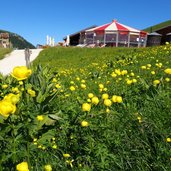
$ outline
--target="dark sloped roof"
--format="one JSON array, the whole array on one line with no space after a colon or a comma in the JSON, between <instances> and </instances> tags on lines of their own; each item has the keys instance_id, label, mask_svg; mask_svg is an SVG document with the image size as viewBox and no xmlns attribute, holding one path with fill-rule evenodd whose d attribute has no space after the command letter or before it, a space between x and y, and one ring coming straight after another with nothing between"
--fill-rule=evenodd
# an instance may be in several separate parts
<instances>
[{"instance_id":1,"label":"dark sloped roof","mask_svg":"<svg viewBox=\"0 0 171 171\"><path fill-rule=\"evenodd\" d=\"M92 28L97 27L97 25L93 25L93 26L88 27L79 31L69 35L70 37L74 36L83 32L86 32L84 31ZM67 39L67 37L66 35L63 39L63 40Z\"/></svg>"}]
</instances>

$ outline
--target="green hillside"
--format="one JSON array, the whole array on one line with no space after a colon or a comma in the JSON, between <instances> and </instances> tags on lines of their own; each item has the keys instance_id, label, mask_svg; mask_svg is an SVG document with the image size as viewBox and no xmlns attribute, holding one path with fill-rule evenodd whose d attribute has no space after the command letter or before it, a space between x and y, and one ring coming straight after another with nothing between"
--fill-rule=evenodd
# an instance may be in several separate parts
<instances>
[{"instance_id":1,"label":"green hillside","mask_svg":"<svg viewBox=\"0 0 171 171\"><path fill-rule=\"evenodd\" d=\"M10 37L10 41L11 43L13 48L24 49L25 48L29 48L33 49L36 47L30 43L22 37L19 35L18 34L3 30L0 30L0 33L9 33Z\"/></svg>"},{"instance_id":2,"label":"green hillside","mask_svg":"<svg viewBox=\"0 0 171 171\"><path fill-rule=\"evenodd\" d=\"M171 25L171 20L167 20L167 21L154 25L149 27L143 30L150 33L160 29Z\"/></svg>"},{"instance_id":3,"label":"green hillside","mask_svg":"<svg viewBox=\"0 0 171 171\"><path fill-rule=\"evenodd\" d=\"M142 48L91 48L61 47L47 48L41 52L34 62L35 68L28 69L22 66L16 66L10 76L0 78L0 167L0 171L15 171L17 167L19 171L103 171L170 171L171 165L171 84L171 44L161 46Z\"/></svg>"}]
</instances>

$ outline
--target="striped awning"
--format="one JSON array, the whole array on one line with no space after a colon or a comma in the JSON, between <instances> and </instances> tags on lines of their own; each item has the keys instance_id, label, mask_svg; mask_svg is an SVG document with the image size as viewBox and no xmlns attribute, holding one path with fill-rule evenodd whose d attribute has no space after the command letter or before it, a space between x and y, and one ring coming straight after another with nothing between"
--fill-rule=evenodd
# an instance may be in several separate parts
<instances>
[{"instance_id":1,"label":"striped awning","mask_svg":"<svg viewBox=\"0 0 171 171\"><path fill-rule=\"evenodd\" d=\"M137 35L135 34L139 35L138 34L144 35L148 34L146 32L133 28L125 25L118 22L116 21L118 20L114 20L110 23L106 24L90 29L85 31L87 32L85 33L91 33L91 32L99 34L102 33L113 33L117 32L115 33L119 32L121 34L127 34L129 33L135 35L133 34Z\"/></svg>"}]
</instances>

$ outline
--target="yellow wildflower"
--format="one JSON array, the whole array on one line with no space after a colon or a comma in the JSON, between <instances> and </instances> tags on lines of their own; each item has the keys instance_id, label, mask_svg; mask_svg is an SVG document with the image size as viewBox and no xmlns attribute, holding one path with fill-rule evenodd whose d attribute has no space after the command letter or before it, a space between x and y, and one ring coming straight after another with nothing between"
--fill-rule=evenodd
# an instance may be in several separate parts
<instances>
[{"instance_id":1,"label":"yellow wildflower","mask_svg":"<svg viewBox=\"0 0 171 171\"><path fill-rule=\"evenodd\" d=\"M104 101L104 105L110 107L112 105L112 101L109 99L105 99Z\"/></svg>"},{"instance_id":2,"label":"yellow wildflower","mask_svg":"<svg viewBox=\"0 0 171 171\"><path fill-rule=\"evenodd\" d=\"M90 98L92 98L94 96L93 93L89 93L88 96Z\"/></svg>"},{"instance_id":3,"label":"yellow wildflower","mask_svg":"<svg viewBox=\"0 0 171 171\"><path fill-rule=\"evenodd\" d=\"M99 101L98 97L93 97L91 100L92 103L96 105L100 102Z\"/></svg>"},{"instance_id":4,"label":"yellow wildflower","mask_svg":"<svg viewBox=\"0 0 171 171\"><path fill-rule=\"evenodd\" d=\"M82 110L84 111L88 111L88 113L91 109L91 105L88 103L83 103L82 106Z\"/></svg>"},{"instance_id":5,"label":"yellow wildflower","mask_svg":"<svg viewBox=\"0 0 171 171\"><path fill-rule=\"evenodd\" d=\"M5 117L7 117L11 114L14 114L16 110L16 106L10 102L6 100L2 100L1 102L0 100L0 114Z\"/></svg>"},{"instance_id":6,"label":"yellow wildflower","mask_svg":"<svg viewBox=\"0 0 171 171\"><path fill-rule=\"evenodd\" d=\"M167 82L170 82L170 78L165 78L166 83Z\"/></svg>"},{"instance_id":7,"label":"yellow wildflower","mask_svg":"<svg viewBox=\"0 0 171 171\"><path fill-rule=\"evenodd\" d=\"M12 73L11 74L13 77L20 81L21 80L25 80L26 79L31 75L32 71L25 66L18 66L14 68Z\"/></svg>"},{"instance_id":8,"label":"yellow wildflower","mask_svg":"<svg viewBox=\"0 0 171 171\"><path fill-rule=\"evenodd\" d=\"M8 86L9 85L5 84L1 86L3 90L4 89L8 88Z\"/></svg>"},{"instance_id":9,"label":"yellow wildflower","mask_svg":"<svg viewBox=\"0 0 171 171\"><path fill-rule=\"evenodd\" d=\"M28 167L28 163L26 162L21 162L23 163L19 163L16 167L17 171L29 171Z\"/></svg>"},{"instance_id":10,"label":"yellow wildflower","mask_svg":"<svg viewBox=\"0 0 171 171\"><path fill-rule=\"evenodd\" d=\"M159 84L160 84L160 80L154 80L153 83L155 86Z\"/></svg>"},{"instance_id":11,"label":"yellow wildflower","mask_svg":"<svg viewBox=\"0 0 171 171\"><path fill-rule=\"evenodd\" d=\"M82 127L88 127L89 125L90 124L86 121L82 121L81 124Z\"/></svg>"},{"instance_id":12,"label":"yellow wildflower","mask_svg":"<svg viewBox=\"0 0 171 171\"><path fill-rule=\"evenodd\" d=\"M102 94L102 99L108 99L109 97L110 96L106 93L104 94Z\"/></svg>"},{"instance_id":13,"label":"yellow wildflower","mask_svg":"<svg viewBox=\"0 0 171 171\"><path fill-rule=\"evenodd\" d=\"M36 92L33 90L29 88L27 91L27 92L31 97L35 97L36 96Z\"/></svg>"},{"instance_id":14,"label":"yellow wildflower","mask_svg":"<svg viewBox=\"0 0 171 171\"><path fill-rule=\"evenodd\" d=\"M171 68L168 68L163 71L167 74L171 74Z\"/></svg>"},{"instance_id":15,"label":"yellow wildflower","mask_svg":"<svg viewBox=\"0 0 171 171\"><path fill-rule=\"evenodd\" d=\"M75 87L74 86L70 86L70 90L73 91L75 91Z\"/></svg>"},{"instance_id":16,"label":"yellow wildflower","mask_svg":"<svg viewBox=\"0 0 171 171\"><path fill-rule=\"evenodd\" d=\"M48 164L44 166L44 170L47 171L52 171L52 168L50 164Z\"/></svg>"},{"instance_id":17,"label":"yellow wildflower","mask_svg":"<svg viewBox=\"0 0 171 171\"><path fill-rule=\"evenodd\" d=\"M167 142L171 142L171 138L167 138L166 140Z\"/></svg>"},{"instance_id":18,"label":"yellow wildflower","mask_svg":"<svg viewBox=\"0 0 171 171\"><path fill-rule=\"evenodd\" d=\"M36 117L38 121L42 121L44 119L43 115L39 115Z\"/></svg>"}]
</instances>

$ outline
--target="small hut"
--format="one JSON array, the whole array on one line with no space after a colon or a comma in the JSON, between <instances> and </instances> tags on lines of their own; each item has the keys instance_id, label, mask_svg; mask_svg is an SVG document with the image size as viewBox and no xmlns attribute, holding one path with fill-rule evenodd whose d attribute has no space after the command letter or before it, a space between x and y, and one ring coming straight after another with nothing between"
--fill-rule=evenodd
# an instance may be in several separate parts
<instances>
[{"instance_id":1,"label":"small hut","mask_svg":"<svg viewBox=\"0 0 171 171\"><path fill-rule=\"evenodd\" d=\"M147 46L156 46L161 44L161 39L162 35L156 32L151 32L153 33L149 33L147 39Z\"/></svg>"},{"instance_id":2,"label":"small hut","mask_svg":"<svg viewBox=\"0 0 171 171\"><path fill-rule=\"evenodd\" d=\"M2 47L6 48L10 46L9 37L9 33L0 33L0 47Z\"/></svg>"}]
</instances>

